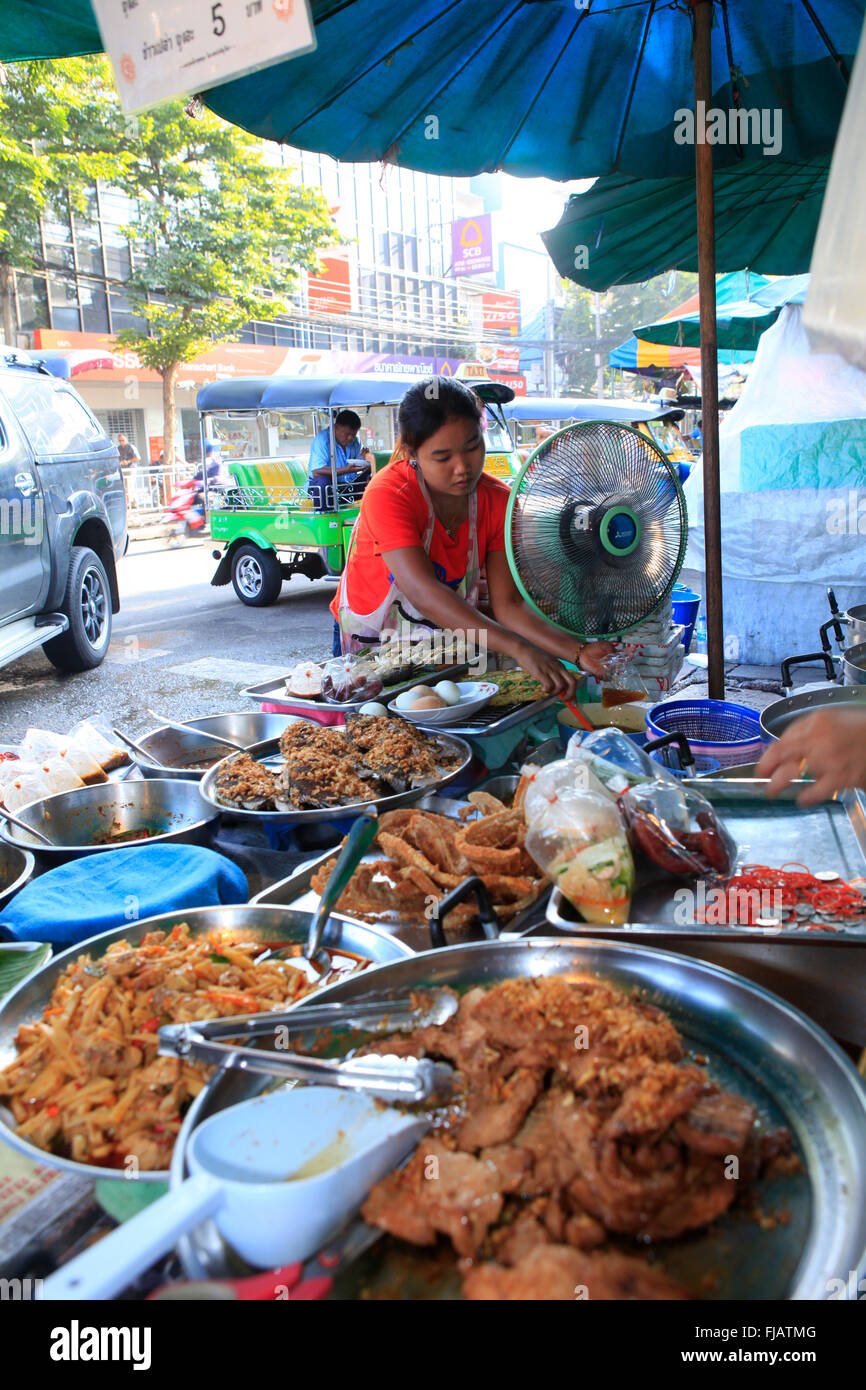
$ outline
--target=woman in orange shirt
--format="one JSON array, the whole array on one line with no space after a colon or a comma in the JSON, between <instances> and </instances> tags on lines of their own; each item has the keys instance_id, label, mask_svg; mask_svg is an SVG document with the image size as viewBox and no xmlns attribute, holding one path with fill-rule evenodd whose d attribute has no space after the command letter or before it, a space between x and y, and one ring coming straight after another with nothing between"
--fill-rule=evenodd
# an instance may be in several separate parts
<instances>
[{"instance_id":1,"label":"woman in orange shirt","mask_svg":"<svg viewBox=\"0 0 866 1390\"><path fill-rule=\"evenodd\" d=\"M477 647L505 654L540 681L547 692L573 696L576 677L560 663L566 659L595 675L612 646L601 641L582 645L532 612L517 590L506 558L505 521L509 490L505 483L484 473L485 450L480 401L468 388L451 378L437 377L413 385L401 400L398 429L408 458L394 460L372 478L364 495L337 594L332 604L343 652L376 642L399 639L418 640L438 627L462 634ZM492 619L477 609L481 568L486 569Z\"/></svg>"}]
</instances>

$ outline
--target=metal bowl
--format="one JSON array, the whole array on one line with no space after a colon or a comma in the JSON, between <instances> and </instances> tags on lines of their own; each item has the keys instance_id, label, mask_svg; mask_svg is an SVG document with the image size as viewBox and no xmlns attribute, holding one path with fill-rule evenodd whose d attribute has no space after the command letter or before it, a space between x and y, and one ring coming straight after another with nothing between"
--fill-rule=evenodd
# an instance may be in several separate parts
<instances>
[{"instance_id":1,"label":"metal bowl","mask_svg":"<svg viewBox=\"0 0 866 1390\"><path fill-rule=\"evenodd\" d=\"M2 909L31 878L35 867L35 856L28 851L0 841L0 909Z\"/></svg>"},{"instance_id":2,"label":"metal bowl","mask_svg":"<svg viewBox=\"0 0 866 1390\"><path fill-rule=\"evenodd\" d=\"M697 1290L709 1270L721 1280L714 1296L724 1299L827 1299L834 1288L848 1288L849 1271L866 1272L866 1088L850 1060L816 1024L777 996L727 970L646 946L588 940L532 938L455 946L414 956L323 990L322 1000L403 997L415 990L447 985L459 990L524 976L597 976L666 1010L683 1036L689 1054L704 1056L711 1077L755 1104L764 1126L786 1125L792 1131L804 1171L780 1179L762 1179L757 1191L762 1206L789 1210L789 1220L765 1231L734 1213L683 1239L658 1244L668 1274ZM387 1244L376 1245L363 1260L338 1279L336 1298L361 1297L366 1281L398 1298L459 1297L453 1274L436 1274L430 1252ZM193 1130L210 1115L261 1092L270 1080L233 1072L214 1076L189 1109L171 1162L172 1188L185 1177L185 1153ZM177 1245L189 1278L232 1277L247 1272L210 1223L205 1221Z\"/></svg>"},{"instance_id":3,"label":"metal bowl","mask_svg":"<svg viewBox=\"0 0 866 1390\"><path fill-rule=\"evenodd\" d=\"M8 821L0 822L0 836L15 848L32 850L39 859L55 864L94 853L153 843L207 843L209 825L218 819L218 811L201 797L198 781L151 779L132 782L98 784L77 789L33 802L17 811L18 818L47 835L53 842L49 847ZM105 844L96 843L99 837L127 831L151 832Z\"/></svg>"},{"instance_id":4,"label":"metal bowl","mask_svg":"<svg viewBox=\"0 0 866 1390\"><path fill-rule=\"evenodd\" d=\"M146 779L164 779L201 780L210 766L224 758L227 752L224 746L211 742L208 735L226 738L249 747L253 756L258 750L258 745L279 737L286 727L297 721L298 716L258 712L239 712L213 715L183 722L188 725L190 732L186 734L168 726L159 726L137 739L139 746L152 754L156 761L150 762L136 756L136 761ZM208 766L197 767L189 765L211 751L217 755Z\"/></svg>"},{"instance_id":5,"label":"metal bowl","mask_svg":"<svg viewBox=\"0 0 866 1390\"><path fill-rule=\"evenodd\" d=\"M201 782L201 794L209 804L225 815L274 824L309 824L363 815L368 806L375 806L380 814L414 803L453 782L468 768L473 756L470 746L459 736L438 731L429 731L429 737L448 753L457 753L461 760L458 766L423 786L410 789L404 792L377 798L372 797L352 804L293 811L253 811L234 806L220 799L215 785L226 759L207 771ZM279 739L273 739L256 750L259 761L268 762L279 756Z\"/></svg>"},{"instance_id":6,"label":"metal bowl","mask_svg":"<svg viewBox=\"0 0 866 1390\"><path fill-rule=\"evenodd\" d=\"M60 975L71 963L84 953L98 959L114 942L124 940L137 945L147 932L157 929L166 930L185 922L193 936L205 935L216 929L231 929L237 941L260 941L264 944L306 942L310 915L275 906L240 905L178 910L116 928L66 949L21 983L0 1002L0 1069L8 1066L16 1057L15 1038L20 1026L40 1019ZM322 943L330 951L342 949L370 960L375 965L413 955L412 949L375 927L330 919ZM72 1172L89 1179L124 1177L118 1169L98 1167L49 1154L17 1135L15 1121L0 1101L0 1134L3 1140L38 1163ZM165 1181L168 1175L164 1170L140 1173L140 1180Z\"/></svg>"}]
</instances>

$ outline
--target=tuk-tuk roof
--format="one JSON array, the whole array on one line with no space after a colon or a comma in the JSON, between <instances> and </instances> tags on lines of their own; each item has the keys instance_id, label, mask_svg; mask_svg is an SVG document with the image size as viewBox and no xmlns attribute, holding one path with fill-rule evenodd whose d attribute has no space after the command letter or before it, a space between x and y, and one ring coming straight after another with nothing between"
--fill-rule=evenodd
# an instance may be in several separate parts
<instances>
[{"instance_id":1,"label":"tuk-tuk roof","mask_svg":"<svg viewBox=\"0 0 866 1390\"><path fill-rule=\"evenodd\" d=\"M566 398L521 397L504 406L503 411L507 419L520 421L567 420L605 420L627 424L661 419L678 409L675 405L657 405L621 400Z\"/></svg>"},{"instance_id":2,"label":"tuk-tuk roof","mask_svg":"<svg viewBox=\"0 0 866 1390\"><path fill-rule=\"evenodd\" d=\"M414 374L369 373L336 377L302 377L286 375L241 378L214 381L201 388L197 394L198 411L335 409L399 404L408 388L427 378ZM499 383L466 382L483 400L510 400L514 392Z\"/></svg>"}]
</instances>

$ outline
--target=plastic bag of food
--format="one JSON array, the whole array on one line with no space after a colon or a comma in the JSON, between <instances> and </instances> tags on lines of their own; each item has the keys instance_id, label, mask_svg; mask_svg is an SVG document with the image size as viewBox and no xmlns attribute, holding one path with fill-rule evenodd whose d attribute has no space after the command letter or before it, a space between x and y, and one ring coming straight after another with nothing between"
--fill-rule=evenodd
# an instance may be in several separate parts
<instances>
[{"instance_id":1,"label":"plastic bag of food","mask_svg":"<svg viewBox=\"0 0 866 1390\"><path fill-rule=\"evenodd\" d=\"M310 699L318 698L322 692L323 671L319 665L310 661L306 661L296 664L286 682L287 693L301 698Z\"/></svg>"},{"instance_id":2,"label":"plastic bag of food","mask_svg":"<svg viewBox=\"0 0 866 1390\"><path fill-rule=\"evenodd\" d=\"M565 756L571 760L587 762L608 785L612 774L603 775L599 768L616 768L627 781L627 785L638 785L646 780L678 781L673 773L652 759L630 738L620 730L612 728L604 728L583 734L577 733L570 739ZM621 784L610 789L616 794L624 788Z\"/></svg>"},{"instance_id":3,"label":"plastic bag of food","mask_svg":"<svg viewBox=\"0 0 866 1390\"><path fill-rule=\"evenodd\" d=\"M735 843L709 801L699 793L671 778L670 782L657 781L630 788L619 800L619 807L634 843L654 865L668 873L684 877L710 878L730 875L734 869L737 851Z\"/></svg>"},{"instance_id":4,"label":"plastic bag of food","mask_svg":"<svg viewBox=\"0 0 866 1390\"><path fill-rule=\"evenodd\" d=\"M602 664L602 673L598 678L601 685L603 708L611 708L626 703L648 699L648 691L634 664L632 656L625 650L618 650L609 655Z\"/></svg>"},{"instance_id":5,"label":"plastic bag of food","mask_svg":"<svg viewBox=\"0 0 866 1390\"><path fill-rule=\"evenodd\" d=\"M622 925L628 918L634 883L634 867L626 835L615 804L607 796L573 786L574 768L564 760L541 769L527 791L524 806L527 823L526 849L587 922L603 925Z\"/></svg>"},{"instance_id":6,"label":"plastic bag of food","mask_svg":"<svg viewBox=\"0 0 866 1390\"><path fill-rule=\"evenodd\" d=\"M325 664L322 671L321 694L330 703L342 704L368 701L379 695L383 688L383 682L376 673L373 663L365 657L348 654L333 659Z\"/></svg>"}]
</instances>

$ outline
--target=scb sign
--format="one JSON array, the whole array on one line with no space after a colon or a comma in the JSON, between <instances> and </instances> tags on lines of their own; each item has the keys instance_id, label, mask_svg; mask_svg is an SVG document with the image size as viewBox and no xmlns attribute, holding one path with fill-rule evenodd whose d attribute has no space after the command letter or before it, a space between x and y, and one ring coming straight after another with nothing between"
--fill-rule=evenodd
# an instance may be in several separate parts
<instances>
[{"instance_id":1,"label":"scb sign","mask_svg":"<svg viewBox=\"0 0 866 1390\"><path fill-rule=\"evenodd\" d=\"M456 276L477 273L487 273L493 271L493 263L491 217L488 212L477 216L452 222L452 274Z\"/></svg>"}]
</instances>

